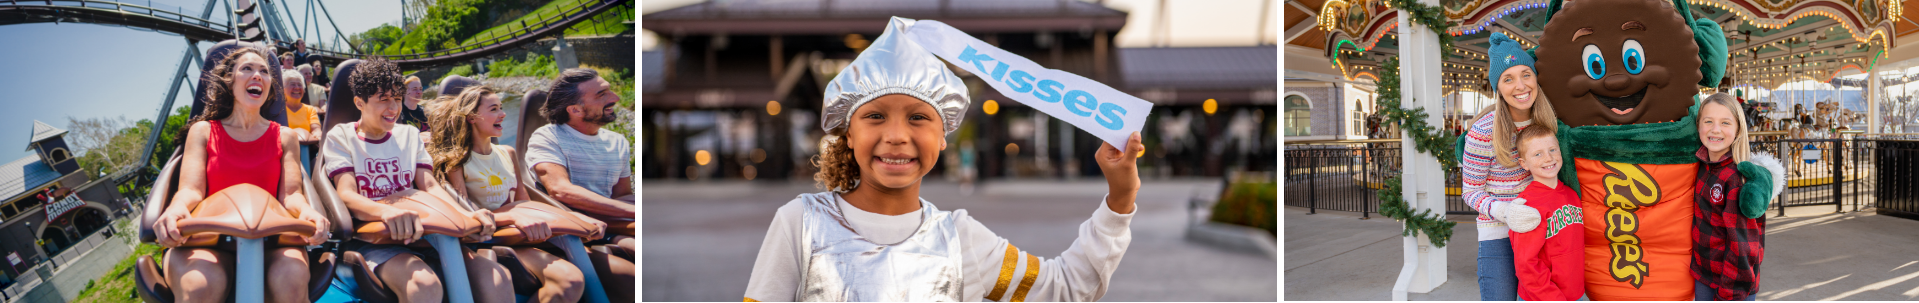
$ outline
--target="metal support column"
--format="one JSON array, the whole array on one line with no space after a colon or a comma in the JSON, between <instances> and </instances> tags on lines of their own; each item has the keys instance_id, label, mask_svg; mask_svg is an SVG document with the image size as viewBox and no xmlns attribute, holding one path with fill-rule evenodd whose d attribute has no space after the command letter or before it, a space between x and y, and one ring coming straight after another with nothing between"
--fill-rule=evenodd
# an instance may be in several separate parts
<instances>
[{"instance_id":1,"label":"metal support column","mask_svg":"<svg viewBox=\"0 0 1919 303\"><path fill-rule=\"evenodd\" d=\"M154 120L154 129L150 133L139 163L143 167L148 166L152 159L152 155L164 128L168 116L173 110L172 106L181 90L181 86L188 76L189 68L189 63L199 63L201 55L196 41L189 39L187 43L188 47L179 64L168 93Z\"/></svg>"},{"instance_id":2,"label":"metal support column","mask_svg":"<svg viewBox=\"0 0 1919 303\"><path fill-rule=\"evenodd\" d=\"M267 1L279 2L281 9L286 11L287 17L292 17L292 10L287 6L286 1L288 0L269 0ZM302 33L299 24L296 22L287 22L287 26L291 28L296 33ZM284 41L292 41L294 37L298 36L298 34L287 37L283 37ZM277 21L279 16L276 12L275 16Z\"/></svg>"}]
</instances>

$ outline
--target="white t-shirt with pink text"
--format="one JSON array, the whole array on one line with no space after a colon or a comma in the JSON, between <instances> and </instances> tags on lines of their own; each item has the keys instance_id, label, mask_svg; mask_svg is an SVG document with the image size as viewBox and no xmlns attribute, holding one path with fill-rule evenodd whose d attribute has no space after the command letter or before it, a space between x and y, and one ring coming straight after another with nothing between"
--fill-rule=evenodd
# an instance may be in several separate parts
<instances>
[{"instance_id":1,"label":"white t-shirt with pink text","mask_svg":"<svg viewBox=\"0 0 1919 303\"><path fill-rule=\"evenodd\" d=\"M415 188L416 168L432 169L432 161L421 140L419 129L399 123L382 138L366 138L357 129L358 122L339 124L327 132L323 155L328 178L332 179L343 173L354 173L360 193L370 199L378 200L394 193Z\"/></svg>"}]
</instances>

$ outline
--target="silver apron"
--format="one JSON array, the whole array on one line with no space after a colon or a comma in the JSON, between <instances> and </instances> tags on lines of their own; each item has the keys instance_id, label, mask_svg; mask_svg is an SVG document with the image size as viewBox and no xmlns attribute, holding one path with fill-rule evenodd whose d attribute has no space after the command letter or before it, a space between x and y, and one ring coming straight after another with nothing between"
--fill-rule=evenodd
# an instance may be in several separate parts
<instances>
[{"instance_id":1,"label":"silver apron","mask_svg":"<svg viewBox=\"0 0 1919 303\"><path fill-rule=\"evenodd\" d=\"M922 199L921 224L913 234L899 243L889 244L873 243L854 231L839 208L837 194L830 192L799 195L805 201L800 237L807 253L802 264L802 277L798 301L959 301L962 293L962 253L954 218L964 215L964 210L953 212L940 211Z\"/></svg>"}]
</instances>

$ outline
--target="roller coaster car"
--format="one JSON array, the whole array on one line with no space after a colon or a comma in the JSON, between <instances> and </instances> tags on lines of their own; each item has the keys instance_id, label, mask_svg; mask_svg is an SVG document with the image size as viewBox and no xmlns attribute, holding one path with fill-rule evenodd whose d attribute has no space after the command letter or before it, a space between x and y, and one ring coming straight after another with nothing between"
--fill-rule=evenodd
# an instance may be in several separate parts
<instances>
[{"instance_id":1,"label":"roller coaster car","mask_svg":"<svg viewBox=\"0 0 1919 303\"><path fill-rule=\"evenodd\" d=\"M525 155L531 134L538 128L548 124L547 119L538 113L547 101L547 94L544 90L536 89L524 93L522 100L522 108L514 148L521 152L512 159L515 171L519 172L520 182L526 188L531 200L546 203L566 210L564 203L546 193L542 186L525 186L539 184L532 171L525 161ZM568 256L569 261L581 265L582 272L593 272L596 277L609 277L613 275L610 258L619 258L633 264L633 252L615 243L589 246L592 269L587 267L577 256ZM636 227L635 219L630 217L607 216L586 212L576 212L608 224L602 236L609 237L620 236L633 237ZM607 292L629 294L635 291L630 284L611 283L603 284ZM587 283L591 285L602 283Z\"/></svg>"},{"instance_id":2,"label":"roller coaster car","mask_svg":"<svg viewBox=\"0 0 1919 303\"><path fill-rule=\"evenodd\" d=\"M451 201L445 201L420 190L407 190L381 199L380 202L416 212L425 235L423 239L438 252L440 263L439 272L448 302L473 302L473 293L464 262L462 239L481 230L481 223L465 215L472 210ZM322 136L336 125L358 120L361 113L354 103L349 80L362 60L344 61L337 67L330 91L326 120L322 124ZM398 296L366 264L362 255L353 251L344 251L341 257L348 269L337 275L354 281L352 295L359 300L369 302L398 302ZM387 237L385 223L352 221L350 214L339 222L351 222L352 230L342 234L351 235L354 240L377 244L390 244L398 242ZM340 205L344 214L344 204L334 192L335 186L325 173L318 168L325 167L325 157L313 157L311 172L315 187L322 188L317 196L333 205ZM486 251L475 252L481 258L493 259L492 254ZM443 187L428 190L440 190L449 197L453 195Z\"/></svg>"},{"instance_id":3,"label":"roller coaster car","mask_svg":"<svg viewBox=\"0 0 1919 303\"><path fill-rule=\"evenodd\" d=\"M582 294L582 302L609 302L608 291L623 294L633 293L634 289L629 285L606 285L600 277L611 273L604 270L609 267L605 247L585 247L584 241L596 240L605 236L605 231L576 217L583 213L575 212L553 199L534 197L534 201L510 202L494 212L538 212L555 219L547 221L552 236L544 242L531 242L519 228L511 226L500 226L487 243L497 245L492 249L502 264L521 262L517 254L509 246L536 246L549 244L563 251L562 257L580 269L587 287ZM533 296L541 286L541 281L535 279L524 264L516 264L512 266L506 266L513 277L516 293ZM450 76L441 83L444 93L457 94L457 90L479 83L463 77ZM519 173L520 184L534 184L529 174ZM519 160L515 158L514 171L525 171ZM478 205L455 195L467 205ZM529 194L536 194L536 190L528 190Z\"/></svg>"},{"instance_id":4,"label":"roller coaster car","mask_svg":"<svg viewBox=\"0 0 1919 303\"><path fill-rule=\"evenodd\" d=\"M466 77L458 75L448 75L442 79L439 85L438 96L457 96L463 89L481 83L476 80Z\"/></svg>"},{"instance_id":5,"label":"roller coaster car","mask_svg":"<svg viewBox=\"0 0 1919 303\"><path fill-rule=\"evenodd\" d=\"M182 247L225 247L231 245L236 257L235 270L231 276L233 296L228 299L233 302L258 302L264 299L264 243L273 235L281 245L302 246L305 237L312 237L312 223L300 220L281 205L273 192L251 185L237 185L209 195L190 212L190 217L177 222L182 235L188 237ZM139 237L142 242L153 244L157 236L152 228L179 188L180 165L183 158L183 149L176 149L159 174L149 193L148 202L139 225ZM334 272L339 239L351 233L336 223L329 243L308 249L310 278L309 299L317 299L323 292ZM135 292L144 302L174 302L173 287L166 281L163 269L151 258L136 258ZM307 179L301 182L309 202L333 222L345 222L346 216L341 205L326 203L317 196L313 180ZM225 56L242 47L262 48L256 44L229 40L219 43L209 49L202 73L204 75ZM284 97L276 94L262 107L282 109L277 117L263 109L262 114L284 125ZM192 108L195 116L211 97L203 95L208 81L202 81ZM275 79L279 79L278 60L268 60ZM233 236L233 243L221 243L219 235Z\"/></svg>"},{"instance_id":6,"label":"roller coaster car","mask_svg":"<svg viewBox=\"0 0 1919 303\"><path fill-rule=\"evenodd\" d=\"M539 184L530 167L526 165L524 155L529 143L529 138L536 129L549 123L546 118L538 113L547 101L547 93L543 90L535 89L527 92L524 96L515 147L521 154L513 160L515 165L522 174L525 184ZM608 236L619 236L634 237L637 225L634 218L628 217L609 216L587 212L580 212L586 215L602 221L608 224L607 232ZM562 204L557 200L545 192L543 186L529 186L528 191L531 198L538 201L549 201L555 204ZM632 261L632 252L615 245L607 245L607 251Z\"/></svg>"}]
</instances>

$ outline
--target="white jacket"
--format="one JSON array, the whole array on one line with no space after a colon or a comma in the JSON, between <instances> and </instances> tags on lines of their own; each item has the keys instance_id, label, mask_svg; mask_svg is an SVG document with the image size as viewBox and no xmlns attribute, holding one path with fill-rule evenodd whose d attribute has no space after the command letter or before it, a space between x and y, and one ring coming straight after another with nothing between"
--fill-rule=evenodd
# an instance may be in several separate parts
<instances>
[{"instance_id":1,"label":"white jacket","mask_svg":"<svg viewBox=\"0 0 1919 303\"><path fill-rule=\"evenodd\" d=\"M1090 219L1080 225L1077 238L1062 255L1052 258L1041 258L1022 251L969 216L955 218L963 253L964 284L962 298L972 301L1093 301L1101 298L1131 239L1129 224L1133 214L1118 214L1107 207L1102 196ZM795 235L800 229L803 201L795 198L778 209L760 249L743 298L748 301L790 301L796 298L800 280L800 265L807 253L800 250L800 238ZM919 225L920 211L893 216L871 213L852 206L842 199L837 200L846 218L860 235L879 243L891 243L906 239Z\"/></svg>"}]
</instances>

